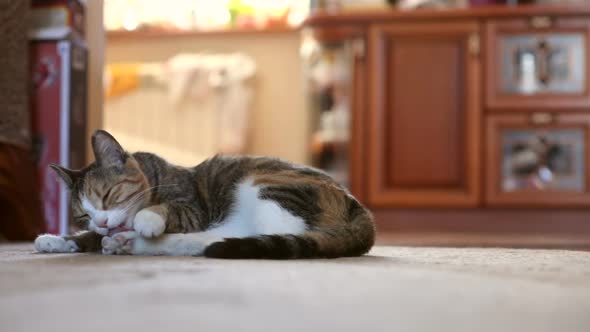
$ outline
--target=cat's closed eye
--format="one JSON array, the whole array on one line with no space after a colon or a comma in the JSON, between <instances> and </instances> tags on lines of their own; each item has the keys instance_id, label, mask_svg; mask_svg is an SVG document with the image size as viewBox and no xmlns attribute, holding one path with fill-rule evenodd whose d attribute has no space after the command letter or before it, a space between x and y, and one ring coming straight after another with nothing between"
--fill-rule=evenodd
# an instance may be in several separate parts
<instances>
[{"instance_id":1,"label":"cat's closed eye","mask_svg":"<svg viewBox=\"0 0 590 332\"><path fill-rule=\"evenodd\" d=\"M74 215L74 219L81 221L85 221L90 219L90 216L87 214L83 214L75 216Z\"/></svg>"},{"instance_id":2,"label":"cat's closed eye","mask_svg":"<svg viewBox=\"0 0 590 332\"><path fill-rule=\"evenodd\" d=\"M130 185L135 185L138 181L126 179L112 185L105 194L102 198L103 206L116 206L124 203L137 193L142 188L131 187L130 189Z\"/></svg>"},{"instance_id":3,"label":"cat's closed eye","mask_svg":"<svg viewBox=\"0 0 590 332\"><path fill-rule=\"evenodd\" d=\"M123 189L122 184L117 184L109 189L102 199L103 203L103 206L107 207L111 207L119 205L125 202L132 196L133 196L134 192L129 192Z\"/></svg>"},{"instance_id":4,"label":"cat's closed eye","mask_svg":"<svg viewBox=\"0 0 590 332\"><path fill-rule=\"evenodd\" d=\"M106 193L102 198L103 206L106 206L108 201L109 197L113 191L114 188L118 186L118 184L113 185L115 186L110 187L108 191Z\"/></svg>"}]
</instances>

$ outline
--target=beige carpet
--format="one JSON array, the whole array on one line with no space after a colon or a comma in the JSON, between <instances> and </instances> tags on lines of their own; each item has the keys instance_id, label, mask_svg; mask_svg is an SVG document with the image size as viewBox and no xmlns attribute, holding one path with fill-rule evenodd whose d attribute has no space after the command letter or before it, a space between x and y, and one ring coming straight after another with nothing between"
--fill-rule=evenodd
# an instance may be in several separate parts
<instances>
[{"instance_id":1,"label":"beige carpet","mask_svg":"<svg viewBox=\"0 0 590 332\"><path fill-rule=\"evenodd\" d=\"M168 332L191 331L437 331L501 332L512 331L590 332L590 252L493 249L462 249L378 247L367 257L349 259L294 261L229 261L184 257L123 257L75 254L49 255L33 254L31 245L0 246L0 332L29 331L161 331Z\"/></svg>"}]
</instances>

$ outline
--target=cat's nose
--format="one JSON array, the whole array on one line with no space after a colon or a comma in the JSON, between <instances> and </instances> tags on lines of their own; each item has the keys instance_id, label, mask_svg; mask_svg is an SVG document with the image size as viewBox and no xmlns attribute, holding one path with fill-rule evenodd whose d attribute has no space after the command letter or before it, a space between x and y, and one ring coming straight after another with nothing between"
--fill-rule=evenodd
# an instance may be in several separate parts
<instances>
[{"instance_id":1,"label":"cat's nose","mask_svg":"<svg viewBox=\"0 0 590 332\"><path fill-rule=\"evenodd\" d=\"M98 219L96 221L96 225L100 227L105 227L107 226L108 218L109 217L104 217L106 218Z\"/></svg>"}]
</instances>

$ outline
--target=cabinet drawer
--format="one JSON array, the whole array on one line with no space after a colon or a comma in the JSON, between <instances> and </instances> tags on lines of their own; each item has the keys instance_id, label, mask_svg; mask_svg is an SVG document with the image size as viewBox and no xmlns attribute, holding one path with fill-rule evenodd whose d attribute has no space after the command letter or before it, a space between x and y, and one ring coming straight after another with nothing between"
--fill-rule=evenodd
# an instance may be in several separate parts
<instances>
[{"instance_id":1,"label":"cabinet drawer","mask_svg":"<svg viewBox=\"0 0 590 332\"><path fill-rule=\"evenodd\" d=\"M489 21L486 26L487 52L487 80L486 84L487 106L492 109L515 108L534 110L547 109L580 108L590 106L588 48L590 20L578 18L556 18L544 16L503 21Z\"/></svg>"},{"instance_id":2,"label":"cabinet drawer","mask_svg":"<svg viewBox=\"0 0 590 332\"><path fill-rule=\"evenodd\" d=\"M590 115L549 113L522 113L513 115L494 115L487 117L486 123L487 139L487 167L486 200L488 204L495 205L532 206L565 206L589 204L590 200L588 172L590 144Z\"/></svg>"}]
</instances>

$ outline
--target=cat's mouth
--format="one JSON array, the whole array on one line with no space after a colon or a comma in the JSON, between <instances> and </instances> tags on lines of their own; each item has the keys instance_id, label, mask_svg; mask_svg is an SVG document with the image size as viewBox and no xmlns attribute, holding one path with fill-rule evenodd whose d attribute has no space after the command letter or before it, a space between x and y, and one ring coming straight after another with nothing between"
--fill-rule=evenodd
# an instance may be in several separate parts
<instances>
[{"instance_id":1,"label":"cat's mouth","mask_svg":"<svg viewBox=\"0 0 590 332\"><path fill-rule=\"evenodd\" d=\"M125 226L126 225L123 225L112 228L95 227L94 230L97 233L104 236L108 236L110 237L118 233L132 230L133 229Z\"/></svg>"},{"instance_id":2,"label":"cat's mouth","mask_svg":"<svg viewBox=\"0 0 590 332\"><path fill-rule=\"evenodd\" d=\"M127 227L124 226L126 225L121 225L114 228L109 228L108 231L107 235L110 236L121 232L130 231L131 229Z\"/></svg>"}]
</instances>

